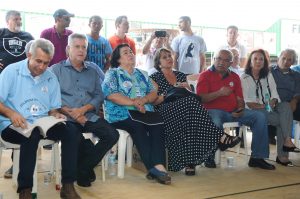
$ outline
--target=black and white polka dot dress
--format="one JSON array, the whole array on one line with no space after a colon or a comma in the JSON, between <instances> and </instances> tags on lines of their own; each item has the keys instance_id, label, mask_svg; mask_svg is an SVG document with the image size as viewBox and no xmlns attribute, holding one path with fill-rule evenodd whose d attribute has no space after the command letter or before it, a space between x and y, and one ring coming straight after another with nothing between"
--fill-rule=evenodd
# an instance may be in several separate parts
<instances>
[{"instance_id":1,"label":"black and white polka dot dress","mask_svg":"<svg viewBox=\"0 0 300 199\"><path fill-rule=\"evenodd\" d=\"M206 110L196 98L190 96L188 97L182 98L174 102L163 103L155 107L157 111L159 111L164 121L165 131L165 143L168 150L168 169L171 171L177 171L181 170L189 164L193 164L198 165L202 163L215 153L220 138L223 134L223 131L216 127L212 121ZM165 94L166 90L171 86L164 76L162 72L157 72L150 76L159 86L158 94ZM178 82L186 82L186 75L180 72L174 71Z\"/></svg>"}]
</instances>

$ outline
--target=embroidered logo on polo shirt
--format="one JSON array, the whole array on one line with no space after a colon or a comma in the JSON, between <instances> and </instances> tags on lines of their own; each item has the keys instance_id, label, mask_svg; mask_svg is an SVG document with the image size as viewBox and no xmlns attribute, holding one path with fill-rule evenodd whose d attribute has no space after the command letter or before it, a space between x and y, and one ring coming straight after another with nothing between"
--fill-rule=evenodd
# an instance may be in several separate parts
<instances>
[{"instance_id":1,"label":"embroidered logo on polo shirt","mask_svg":"<svg viewBox=\"0 0 300 199\"><path fill-rule=\"evenodd\" d=\"M41 91L47 93L48 91L48 87L47 86L43 86L42 88L41 86Z\"/></svg>"}]
</instances>

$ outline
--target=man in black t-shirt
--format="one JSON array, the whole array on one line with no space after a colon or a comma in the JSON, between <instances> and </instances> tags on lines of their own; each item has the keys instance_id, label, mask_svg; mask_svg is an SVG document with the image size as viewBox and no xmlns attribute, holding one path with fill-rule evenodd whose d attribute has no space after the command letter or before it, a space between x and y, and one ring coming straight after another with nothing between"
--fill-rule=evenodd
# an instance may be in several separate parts
<instances>
[{"instance_id":1,"label":"man in black t-shirt","mask_svg":"<svg viewBox=\"0 0 300 199\"><path fill-rule=\"evenodd\" d=\"M6 16L7 28L1 28L0 31L0 73L6 67L10 64L20 61L26 58L25 49L27 42L34 39L32 35L30 33L23 31L21 31L22 21L20 12L13 10L11 10L7 12Z\"/></svg>"}]
</instances>

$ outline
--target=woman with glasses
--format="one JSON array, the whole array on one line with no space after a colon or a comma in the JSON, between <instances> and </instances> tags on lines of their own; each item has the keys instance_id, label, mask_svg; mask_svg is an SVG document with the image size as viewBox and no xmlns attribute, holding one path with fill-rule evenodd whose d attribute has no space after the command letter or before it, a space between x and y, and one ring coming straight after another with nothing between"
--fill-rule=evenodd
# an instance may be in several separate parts
<instances>
[{"instance_id":1,"label":"woman with glasses","mask_svg":"<svg viewBox=\"0 0 300 199\"><path fill-rule=\"evenodd\" d=\"M245 69L245 73L241 76L241 80L244 98L247 108L263 112L266 116L269 124L276 126L277 138L277 155L276 162L284 166L293 166L292 162L289 160L289 156L288 152L300 152L299 148L296 148L291 139L293 116L289 103L281 101L277 92L276 85L272 73L269 72L269 63L266 55L264 49L259 49L251 52L247 61Z\"/></svg>"}]
</instances>

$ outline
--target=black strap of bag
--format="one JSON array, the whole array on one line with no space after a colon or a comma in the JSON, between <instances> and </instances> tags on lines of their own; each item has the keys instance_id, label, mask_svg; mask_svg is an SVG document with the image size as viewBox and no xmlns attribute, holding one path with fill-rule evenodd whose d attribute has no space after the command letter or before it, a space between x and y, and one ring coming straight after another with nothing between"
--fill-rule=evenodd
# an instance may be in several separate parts
<instances>
[{"instance_id":1,"label":"black strap of bag","mask_svg":"<svg viewBox=\"0 0 300 199\"><path fill-rule=\"evenodd\" d=\"M128 110L130 118L135 121L138 122L148 125L155 125L162 124L164 123L162 118L159 113L160 112L153 112L147 111L144 113L142 113L136 110Z\"/></svg>"},{"instance_id":2,"label":"black strap of bag","mask_svg":"<svg viewBox=\"0 0 300 199\"><path fill-rule=\"evenodd\" d=\"M200 103L201 101L201 97L194 93L187 90L187 89L179 87L169 87L171 88L167 89L167 93L164 99L164 102L169 103L167 102L172 102L178 100L178 99L190 96L195 97Z\"/></svg>"}]
</instances>

